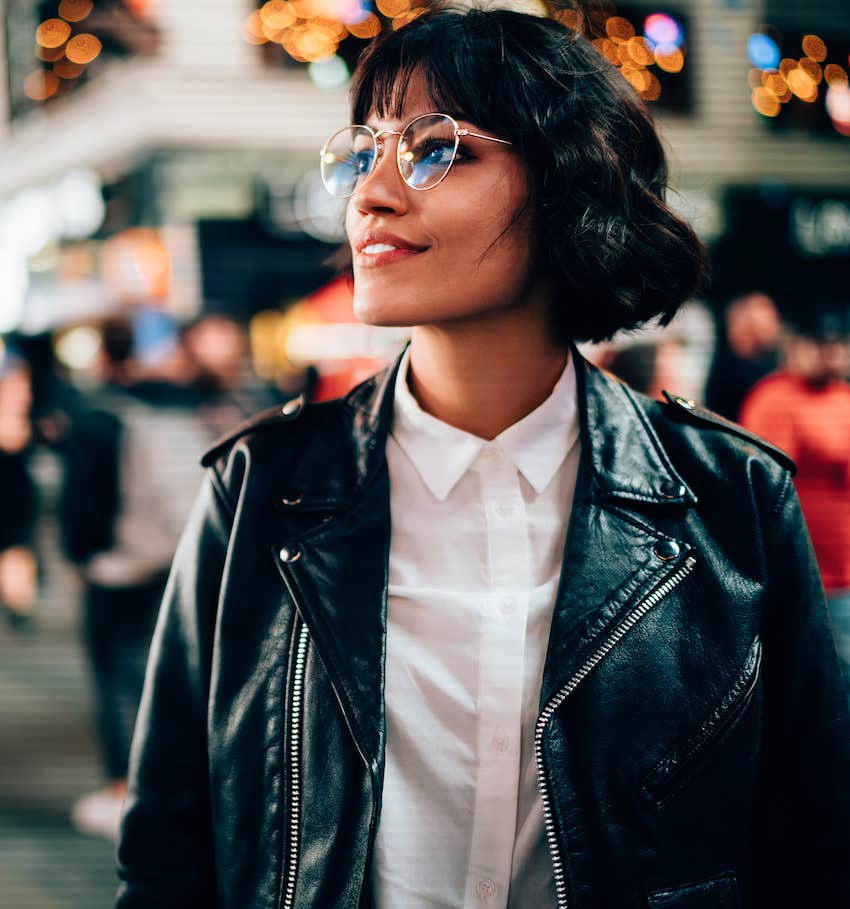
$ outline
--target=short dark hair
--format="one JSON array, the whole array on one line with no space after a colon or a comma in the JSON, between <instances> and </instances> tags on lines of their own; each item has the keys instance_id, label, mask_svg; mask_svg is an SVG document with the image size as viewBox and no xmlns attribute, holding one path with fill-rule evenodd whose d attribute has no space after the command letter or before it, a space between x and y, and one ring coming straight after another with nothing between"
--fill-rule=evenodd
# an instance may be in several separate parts
<instances>
[{"instance_id":1,"label":"short dark hair","mask_svg":"<svg viewBox=\"0 0 850 909\"><path fill-rule=\"evenodd\" d=\"M700 284L705 265L705 249L689 225L664 202L668 166L647 105L611 64L588 41L558 20L499 9L458 9L441 2L401 29L379 35L365 50L355 71L351 93L353 122L362 124L373 110L379 116L400 117L411 76L422 71L434 108L462 114L464 119L511 141L528 166L532 181L531 197L542 266L562 291L551 315L554 332L565 341L603 340L621 329L632 329L657 316L666 325Z\"/></svg>"}]
</instances>

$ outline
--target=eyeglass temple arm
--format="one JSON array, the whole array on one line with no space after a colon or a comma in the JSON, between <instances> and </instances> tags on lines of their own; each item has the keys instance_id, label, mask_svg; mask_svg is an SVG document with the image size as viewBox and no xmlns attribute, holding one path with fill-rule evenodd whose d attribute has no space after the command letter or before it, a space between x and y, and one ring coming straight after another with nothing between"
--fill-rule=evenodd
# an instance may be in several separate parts
<instances>
[{"instance_id":1,"label":"eyeglass temple arm","mask_svg":"<svg viewBox=\"0 0 850 909\"><path fill-rule=\"evenodd\" d=\"M496 142L508 145L513 145L510 141L490 136L488 136L476 133L464 128L457 128L456 133L457 137L465 136L469 136Z\"/></svg>"}]
</instances>

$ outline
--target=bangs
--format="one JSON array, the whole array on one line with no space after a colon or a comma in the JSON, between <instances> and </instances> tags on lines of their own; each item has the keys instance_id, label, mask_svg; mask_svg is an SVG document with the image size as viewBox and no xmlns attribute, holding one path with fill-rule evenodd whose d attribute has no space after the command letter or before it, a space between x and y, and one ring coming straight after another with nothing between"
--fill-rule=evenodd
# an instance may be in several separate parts
<instances>
[{"instance_id":1,"label":"bangs","mask_svg":"<svg viewBox=\"0 0 850 909\"><path fill-rule=\"evenodd\" d=\"M501 59L494 43L500 43L498 36L481 21L482 29L471 29L467 12L449 13L431 10L415 21L416 28L404 27L369 45L359 60L351 90L352 123L365 123L372 112L380 118L400 119L403 114L412 79L422 76L432 110L443 112L483 127L505 131L507 124L498 122L488 102L492 97L492 82L497 81L494 61ZM489 90L483 90L482 76L486 72L491 83Z\"/></svg>"}]
</instances>

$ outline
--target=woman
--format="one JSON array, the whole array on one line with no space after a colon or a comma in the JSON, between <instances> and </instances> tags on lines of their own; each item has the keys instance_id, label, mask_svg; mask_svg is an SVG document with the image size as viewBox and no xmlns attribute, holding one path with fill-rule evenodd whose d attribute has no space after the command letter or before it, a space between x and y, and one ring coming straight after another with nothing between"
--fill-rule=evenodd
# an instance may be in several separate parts
<instances>
[{"instance_id":1,"label":"woman","mask_svg":"<svg viewBox=\"0 0 850 909\"><path fill-rule=\"evenodd\" d=\"M805 905L815 886L827 893L821 905L847 905L848 795L844 786L850 729L820 588L785 455L685 401L651 402L585 363L571 343L672 314L698 281L703 255L694 234L664 205L664 157L644 105L588 43L555 21L503 11L458 13L440 9L375 42L359 65L353 88L353 122L322 149L322 173L329 191L346 198L357 316L366 323L412 326L412 342L398 362L339 401L305 407L299 399L244 426L206 455L207 481L178 553L159 621L134 748L120 859L120 907L317 907L701 907Z\"/></svg>"}]
</instances>

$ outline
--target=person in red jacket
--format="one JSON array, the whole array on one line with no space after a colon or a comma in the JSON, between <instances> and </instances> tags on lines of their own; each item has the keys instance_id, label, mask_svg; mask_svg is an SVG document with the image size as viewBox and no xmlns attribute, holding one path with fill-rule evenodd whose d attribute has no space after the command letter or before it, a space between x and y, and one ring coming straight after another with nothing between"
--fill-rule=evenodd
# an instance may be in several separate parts
<instances>
[{"instance_id":1,"label":"person in red jacket","mask_svg":"<svg viewBox=\"0 0 850 909\"><path fill-rule=\"evenodd\" d=\"M850 363L850 338L839 314L822 312L794 325L786 343L786 367L761 380L752 390L742 405L740 423L783 449L798 463L795 483L810 532L846 677L850 685L850 385L846 380Z\"/></svg>"}]
</instances>

